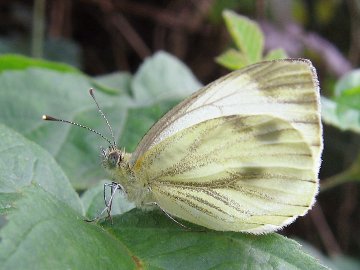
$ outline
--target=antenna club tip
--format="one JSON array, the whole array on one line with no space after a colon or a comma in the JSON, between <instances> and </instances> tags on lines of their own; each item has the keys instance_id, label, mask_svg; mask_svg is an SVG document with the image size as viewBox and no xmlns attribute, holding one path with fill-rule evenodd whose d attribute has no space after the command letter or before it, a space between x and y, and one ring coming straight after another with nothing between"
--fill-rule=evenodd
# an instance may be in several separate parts
<instances>
[{"instance_id":1,"label":"antenna club tip","mask_svg":"<svg viewBox=\"0 0 360 270\"><path fill-rule=\"evenodd\" d=\"M45 120L50 120L48 121L54 120L56 119L52 117L47 115L42 115L42 119Z\"/></svg>"},{"instance_id":2,"label":"antenna club tip","mask_svg":"<svg viewBox=\"0 0 360 270\"><path fill-rule=\"evenodd\" d=\"M93 97L94 90L95 89L91 88L89 90L90 95L92 95Z\"/></svg>"}]
</instances>

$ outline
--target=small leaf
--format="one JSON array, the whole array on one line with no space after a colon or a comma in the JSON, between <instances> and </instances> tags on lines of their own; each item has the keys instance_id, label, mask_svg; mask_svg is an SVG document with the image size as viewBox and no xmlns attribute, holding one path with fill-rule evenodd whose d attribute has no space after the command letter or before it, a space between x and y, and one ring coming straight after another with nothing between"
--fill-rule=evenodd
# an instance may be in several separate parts
<instances>
[{"instance_id":1,"label":"small leaf","mask_svg":"<svg viewBox=\"0 0 360 270\"><path fill-rule=\"evenodd\" d=\"M350 108L346 108L335 101L329 99L324 97L321 98L322 110L322 119L325 123L336 127L342 130L350 130L355 132L360 133L360 111Z\"/></svg>"},{"instance_id":2,"label":"small leaf","mask_svg":"<svg viewBox=\"0 0 360 270\"><path fill-rule=\"evenodd\" d=\"M265 55L264 60L268 60L267 61L271 60L284 59L288 58L288 56L287 54L283 49L279 48L280 49L275 49L268 52L266 56Z\"/></svg>"},{"instance_id":3,"label":"small leaf","mask_svg":"<svg viewBox=\"0 0 360 270\"><path fill-rule=\"evenodd\" d=\"M336 84L334 93L336 97L341 96L342 93L347 90L360 87L360 69L355 69L348 73L343 76Z\"/></svg>"},{"instance_id":4,"label":"small leaf","mask_svg":"<svg viewBox=\"0 0 360 270\"><path fill-rule=\"evenodd\" d=\"M335 97L331 99L323 97L322 100L322 114L323 120L327 123L337 127L343 130L350 130L356 132L360 132L360 70L355 70L347 74L340 79L335 86Z\"/></svg>"},{"instance_id":5,"label":"small leaf","mask_svg":"<svg viewBox=\"0 0 360 270\"><path fill-rule=\"evenodd\" d=\"M358 87L346 90L343 91L340 96L336 97L335 99L338 104L346 109L351 108L351 109L360 110L360 84Z\"/></svg>"},{"instance_id":6,"label":"small leaf","mask_svg":"<svg viewBox=\"0 0 360 270\"><path fill-rule=\"evenodd\" d=\"M264 46L264 38L262 33L258 25L253 21L244 16L239 15L232 11L226 10L223 14L227 28L231 35L237 47L241 50L248 61L248 64L256 63L262 59L263 48Z\"/></svg>"},{"instance_id":7,"label":"small leaf","mask_svg":"<svg viewBox=\"0 0 360 270\"><path fill-rule=\"evenodd\" d=\"M231 70L235 70L240 69L248 65L247 60L243 53L240 52L234 49L229 49L216 58L216 62Z\"/></svg>"}]
</instances>

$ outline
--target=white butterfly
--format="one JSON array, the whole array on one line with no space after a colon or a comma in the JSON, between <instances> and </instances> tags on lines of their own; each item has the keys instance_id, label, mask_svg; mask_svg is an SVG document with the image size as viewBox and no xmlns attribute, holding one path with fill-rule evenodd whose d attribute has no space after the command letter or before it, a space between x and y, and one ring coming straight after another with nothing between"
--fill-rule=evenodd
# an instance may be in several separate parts
<instances>
[{"instance_id":1,"label":"white butterfly","mask_svg":"<svg viewBox=\"0 0 360 270\"><path fill-rule=\"evenodd\" d=\"M299 216L303 215L313 206L318 189L318 174L321 160L322 144L322 128L320 118L319 90L316 72L310 61L302 59L287 59L259 63L238 71L233 72L198 91L171 110L156 123L144 137L133 154L126 153L116 147L114 142L103 154L103 164L115 181L112 187L119 187L125 191L129 200L133 202L140 208L147 208L158 205L166 214L219 231L238 231L258 234L275 231L292 222ZM107 203L107 211L112 206Z\"/></svg>"}]
</instances>

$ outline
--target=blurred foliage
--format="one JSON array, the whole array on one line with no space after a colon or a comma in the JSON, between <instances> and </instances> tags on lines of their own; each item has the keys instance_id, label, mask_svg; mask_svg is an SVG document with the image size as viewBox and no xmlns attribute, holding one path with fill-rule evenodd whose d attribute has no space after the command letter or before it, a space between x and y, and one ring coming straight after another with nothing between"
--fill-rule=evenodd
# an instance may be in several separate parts
<instances>
[{"instance_id":1,"label":"blurred foliage","mask_svg":"<svg viewBox=\"0 0 360 270\"><path fill-rule=\"evenodd\" d=\"M342 77L335 85L334 90L334 95L331 99L323 97L322 101L323 107L322 113L324 122L332 125L342 130L350 130L355 132L360 133L360 69L355 69Z\"/></svg>"},{"instance_id":2,"label":"blurred foliage","mask_svg":"<svg viewBox=\"0 0 360 270\"><path fill-rule=\"evenodd\" d=\"M220 64L230 69L235 70L265 60L272 60L276 59L287 58L286 52L279 48L269 51L267 55L263 56L264 44L264 36L258 25L254 22L243 16L237 14L231 11L225 11L223 14L227 28L238 50L229 49L215 59Z\"/></svg>"}]
</instances>

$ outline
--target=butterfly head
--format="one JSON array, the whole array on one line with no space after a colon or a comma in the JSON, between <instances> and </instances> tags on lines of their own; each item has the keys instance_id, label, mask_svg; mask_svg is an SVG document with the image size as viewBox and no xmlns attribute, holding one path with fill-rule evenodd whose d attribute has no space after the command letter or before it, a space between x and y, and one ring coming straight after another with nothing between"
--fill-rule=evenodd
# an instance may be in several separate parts
<instances>
[{"instance_id":1,"label":"butterfly head","mask_svg":"<svg viewBox=\"0 0 360 270\"><path fill-rule=\"evenodd\" d=\"M102 159L102 163L105 168L111 170L122 165L123 162L124 164L125 158L125 151L120 150L113 146L110 146L106 149L102 149L102 155L101 153Z\"/></svg>"}]
</instances>

